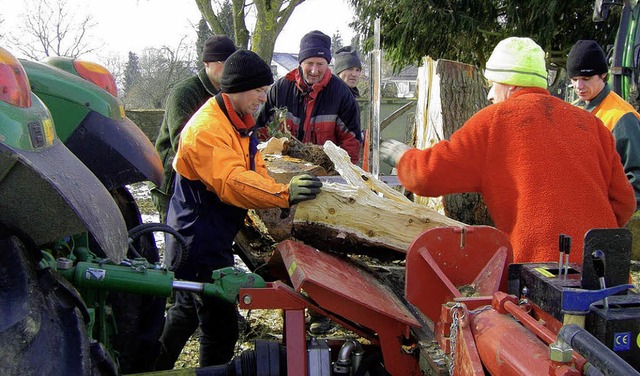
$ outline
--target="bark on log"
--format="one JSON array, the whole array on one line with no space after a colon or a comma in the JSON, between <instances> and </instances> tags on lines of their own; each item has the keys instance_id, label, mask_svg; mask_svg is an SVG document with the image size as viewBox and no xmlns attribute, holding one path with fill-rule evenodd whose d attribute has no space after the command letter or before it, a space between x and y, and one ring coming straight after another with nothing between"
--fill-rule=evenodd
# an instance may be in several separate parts
<instances>
[{"instance_id":1,"label":"bark on log","mask_svg":"<svg viewBox=\"0 0 640 376\"><path fill-rule=\"evenodd\" d=\"M315 199L298 204L293 221L294 237L317 248L342 252L357 253L385 252L389 250L404 252L416 236L428 228L443 226L463 226L462 223L446 217L422 205L412 202L402 194L351 163L348 154L329 141L324 146L325 151L346 183L325 183L320 194Z\"/></svg>"},{"instance_id":2,"label":"bark on log","mask_svg":"<svg viewBox=\"0 0 640 376\"><path fill-rule=\"evenodd\" d=\"M419 78L419 91L418 105L421 109L417 111L416 132L416 146L420 148L430 147L441 140L448 139L457 130L475 113L489 104L484 87L484 78L476 67L469 65L447 60L440 60L436 62L426 57ZM477 193L446 194L442 200L445 214L449 217L471 225L494 225L481 195Z\"/></svg>"}]
</instances>

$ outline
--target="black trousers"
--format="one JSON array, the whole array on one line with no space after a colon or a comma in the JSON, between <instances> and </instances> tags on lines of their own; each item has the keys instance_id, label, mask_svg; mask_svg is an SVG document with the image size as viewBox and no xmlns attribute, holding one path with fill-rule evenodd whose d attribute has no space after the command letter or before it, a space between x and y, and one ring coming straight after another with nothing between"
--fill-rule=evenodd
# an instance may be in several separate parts
<instances>
[{"instance_id":1,"label":"black trousers","mask_svg":"<svg viewBox=\"0 0 640 376\"><path fill-rule=\"evenodd\" d=\"M199 326L201 331L199 340L200 344L199 359L200 367L223 364L227 363L232 359L236 342L238 338L238 313L237 306L220 298L205 298L196 293L181 291L177 291L175 297L175 303L167 312L164 329L160 339L162 346L161 353L156 365L156 370L168 370L172 369L184 346Z\"/></svg>"}]
</instances>

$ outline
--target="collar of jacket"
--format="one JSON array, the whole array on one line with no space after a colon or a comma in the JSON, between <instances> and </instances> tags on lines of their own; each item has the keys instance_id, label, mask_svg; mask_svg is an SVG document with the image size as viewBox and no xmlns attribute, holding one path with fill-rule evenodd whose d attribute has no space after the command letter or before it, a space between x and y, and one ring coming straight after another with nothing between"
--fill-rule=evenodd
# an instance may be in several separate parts
<instances>
[{"instance_id":1,"label":"collar of jacket","mask_svg":"<svg viewBox=\"0 0 640 376\"><path fill-rule=\"evenodd\" d=\"M205 68L203 68L198 71L198 77L205 89L211 96L216 96L219 92L219 90L215 88L208 76L207 76Z\"/></svg>"},{"instance_id":2,"label":"collar of jacket","mask_svg":"<svg viewBox=\"0 0 640 376\"><path fill-rule=\"evenodd\" d=\"M295 82L296 88L302 93L311 97L315 99L318 93L324 89L328 84L332 77L332 74L329 68L327 68L323 77L320 81L314 84L309 88L309 85L305 82L303 77L302 68L299 66L298 68L291 71L286 75L286 79Z\"/></svg>"},{"instance_id":3,"label":"collar of jacket","mask_svg":"<svg viewBox=\"0 0 640 376\"><path fill-rule=\"evenodd\" d=\"M518 97L522 95L531 94L543 94L550 95L549 90L538 87L522 87L521 89L512 94L509 98L509 99Z\"/></svg>"},{"instance_id":4,"label":"collar of jacket","mask_svg":"<svg viewBox=\"0 0 640 376\"><path fill-rule=\"evenodd\" d=\"M251 136L255 128L255 120L251 114L246 114L241 118L234 108L227 94L221 93L215 96L215 100L221 109L230 121L232 125L241 136Z\"/></svg>"},{"instance_id":5,"label":"collar of jacket","mask_svg":"<svg viewBox=\"0 0 640 376\"><path fill-rule=\"evenodd\" d=\"M579 106L586 110L591 112L594 109L599 105L601 104L603 100L607 97L611 90L607 82L603 88L592 100L588 101L579 101Z\"/></svg>"}]
</instances>

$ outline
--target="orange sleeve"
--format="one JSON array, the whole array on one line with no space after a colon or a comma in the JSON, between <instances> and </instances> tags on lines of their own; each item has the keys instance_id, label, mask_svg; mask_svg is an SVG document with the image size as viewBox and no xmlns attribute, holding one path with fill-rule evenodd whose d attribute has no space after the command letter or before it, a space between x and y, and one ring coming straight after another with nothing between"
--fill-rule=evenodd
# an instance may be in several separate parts
<instances>
[{"instance_id":1,"label":"orange sleeve","mask_svg":"<svg viewBox=\"0 0 640 376\"><path fill-rule=\"evenodd\" d=\"M238 135L227 120L212 116L205 111L199 111L191 120L183 132L179 148L174 161L174 169L183 176L191 180L200 180L205 184L208 190L215 192L222 201L228 204L248 209L289 207L288 185L278 183L272 178L266 174L266 167L259 152L255 157L256 161L256 172L250 169L248 154L249 144L249 138Z\"/></svg>"}]
</instances>

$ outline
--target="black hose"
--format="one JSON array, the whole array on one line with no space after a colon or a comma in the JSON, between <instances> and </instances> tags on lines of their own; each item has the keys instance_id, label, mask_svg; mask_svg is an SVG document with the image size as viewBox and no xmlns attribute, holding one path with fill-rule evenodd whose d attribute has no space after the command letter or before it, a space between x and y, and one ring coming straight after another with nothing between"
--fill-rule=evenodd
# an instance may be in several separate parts
<instances>
[{"instance_id":1,"label":"black hose","mask_svg":"<svg viewBox=\"0 0 640 376\"><path fill-rule=\"evenodd\" d=\"M583 328L575 324L563 326L557 335L561 338L588 361L604 375L609 376L616 376L620 375L631 376L640 376L640 373L630 365Z\"/></svg>"},{"instance_id":2,"label":"black hose","mask_svg":"<svg viewBox=\"0 0 640 376\"><path fill-rule=\"evenodd\" d=\"M381 352L375 351L371 353L364 357L357 370L355 371L354 376L362 376L366 375L379 376L392 376L384 368L382 363L383 359Z\"/></svg>"},{"instance_id":3,"label":"black hose","mask_svg":"<svg viewBox=\"0 0 640 376\"><path fill-rule=\"evenodd\" d=\"M160 223L144 223L132 228L128 231L128 235L131 241L130 244L142 235L146 233L161 232L171 234L177 241L180 246L179 252L177 252L171 265L167 265L169 270L174 271L179 266L186 251L186 240L182 235L170 226Z\"/></svg>"}]
</instances>

